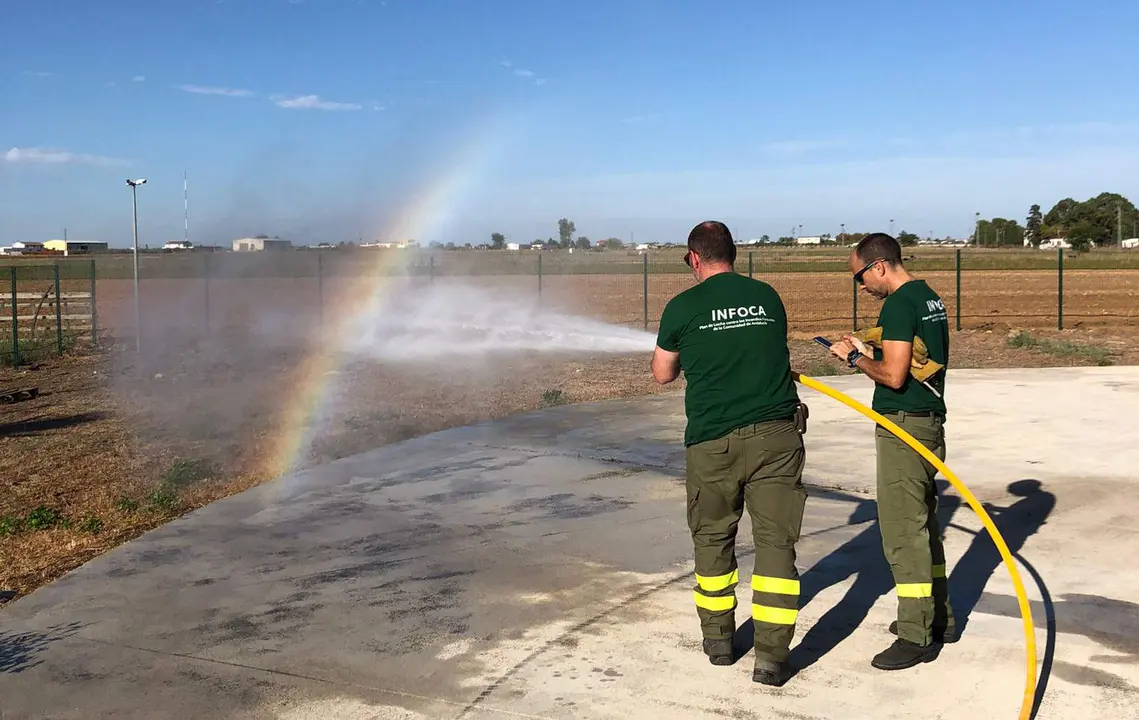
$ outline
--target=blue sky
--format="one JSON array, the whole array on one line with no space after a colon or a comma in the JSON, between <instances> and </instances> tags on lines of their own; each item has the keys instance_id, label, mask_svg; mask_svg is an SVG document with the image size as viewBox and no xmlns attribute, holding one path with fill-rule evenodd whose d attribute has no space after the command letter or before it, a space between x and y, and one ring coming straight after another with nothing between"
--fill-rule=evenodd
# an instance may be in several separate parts
<instances>
[{"instance_id":1,"label":"blue sky","mask_svg":"<svg viewBox=\"0 0 1139 720\"><path fill-rule=\"evenodd\" d=\"M117 2L0 0L5 26L0 56L0 243L62 236L130 244L130 176L149 179L139 191L140 242L154 246L183 236L183 170L189 176L191 241L221 244L244 234L267 233L302 243L410 235L421 241L482 242L497 230L523 241L556 235L558 217L570 217L582 235L682 242L690 226L707 217L728 221L739 239L787 234L801 223L803 234L887 228L943 236L968 234L975 212L1023 219L1030 205L1115 191L1139 201L1139 92L1134 91L1139 2L963 1L934 10L931 4L895 1L789 3L601 0L566 3L507 0L123 0Z\"/></svg>"}]
</instances>

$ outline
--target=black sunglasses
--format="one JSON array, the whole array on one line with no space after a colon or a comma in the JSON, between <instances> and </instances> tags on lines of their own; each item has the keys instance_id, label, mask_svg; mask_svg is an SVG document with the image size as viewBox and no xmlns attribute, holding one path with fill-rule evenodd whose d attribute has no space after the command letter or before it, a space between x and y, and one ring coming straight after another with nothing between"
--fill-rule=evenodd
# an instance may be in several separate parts
<instances>
[{"instance_id":1,"label":"black sunglasses","mask_svg":"<svg viewBox=\"0 0 1139 720\"><path fill-rule=\"evenodd\" d=\"M853 274L854 280L860 284L864 284L863 277L867 271L877 263L882 261L882 259L873 259L857 272Z\"/></svg>"},{"instance_id":2,"label":"black sunglasses","mask_svg":"<svg viewBox=\"0 0 1139 720\"><path fill-rule=\"evenodd\" d=\"M691 262L691 257L693 250L688 250L683 257L684 263L691 268L692 267Z\"/></svg>"}]
</instances>

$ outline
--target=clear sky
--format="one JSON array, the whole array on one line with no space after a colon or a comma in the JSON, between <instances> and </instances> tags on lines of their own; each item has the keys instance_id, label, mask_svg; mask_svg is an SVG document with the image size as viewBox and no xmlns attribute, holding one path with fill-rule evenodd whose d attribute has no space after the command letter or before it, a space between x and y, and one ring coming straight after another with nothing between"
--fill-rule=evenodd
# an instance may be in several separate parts
<instances>
[{"instance_id":1,"label":"clear sky","mask_svg":"<svg viewBox=\"0 0 1139 720\"><path fill-rule=\"evenodd\" d=\"M962 236L970 231L975 213L1024 219L1030 205L1115 191L1139 201L1139 91L1136 84L1139 3L1127 1L967 0L946 4L878 0L793 2L641 0L126 0L0 0L0 243L68 237L129 245L131 228L130 176L148 178L139 190L140 242L154 246L183 236L183 171L189 175L190 240L218 244L246 234L278 235L300 243L408 236L423 242L484 242L497 230L523 242L557 235L557 218L571 217L581 235L681 242L692 224L711 217L729 221L738 238L785 235L802 223L802 234L883 229Z\"/></svg>"}]
</instances>

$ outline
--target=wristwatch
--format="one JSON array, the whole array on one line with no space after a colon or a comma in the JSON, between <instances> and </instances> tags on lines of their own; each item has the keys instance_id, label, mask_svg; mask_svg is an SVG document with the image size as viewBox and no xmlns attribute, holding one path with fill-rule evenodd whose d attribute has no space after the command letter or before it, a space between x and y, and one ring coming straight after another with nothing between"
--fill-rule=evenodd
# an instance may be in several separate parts
<instances>
[{"instance_id":1,"label":"wristwatch","mask_svg":"<svg viewBox=\"0 0 1139 720\"><path fill-rule=\"evenodd\" d=\"M856 368L856 363L859 358L863 357L863 355L856 347L848 354L846 359L849 367L852 368Z\"/></svg>"}]
</instances>

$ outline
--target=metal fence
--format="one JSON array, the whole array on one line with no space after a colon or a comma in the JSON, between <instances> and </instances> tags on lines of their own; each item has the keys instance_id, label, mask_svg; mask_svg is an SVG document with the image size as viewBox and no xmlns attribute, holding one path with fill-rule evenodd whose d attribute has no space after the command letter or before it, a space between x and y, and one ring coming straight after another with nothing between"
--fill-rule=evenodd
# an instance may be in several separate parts
<instances>
[{"instance_id":1,"label":"metal fence","mask_svg":"<svg viewBox=\"0 0 1139 720\"><path fill-rule=\"evenodd\" d=\"M145 254L140 257L139 301L143 339L174 335L206 337L216 332L287 326L308 327L355 311L376 288L413 297L457 283L484 288L511 302L528 303L622 325L654 330L667 301L695 283L681 250L625 251L388 250L344 248L332 250ZM1064 328L1066 323L1122 325L1139 320L1139 251L1101 251L1065 255L1064 251L907 248L906 266L940 293L957 330L1001 324ZM0 347L12 360L63 349L77 338L109 332L118 337L135 336L133 258L129 255L105 255L90 259L63 259L51 264L18 259L3 269L11 283L8 342ZM857 288L847 265L847 249L740 249L736 271L768 281L784 298L793 334L863 327L875 321L880 303Z\"/></svg>"},{"instance_id":2,"label":"metal fence","mask_svg":"<svg viewBox=\"0 0 1139 720\"><path fill-rule=\"evenodd\" d=\"M61 272L65 266L60 264L22 263L0 268L0 276L6 286L0 296L0 361L15 366L62 354L84 340L94 343L98 341L96 289L93 260L83 264L87 277L79 281L72 277L64 279ZM80 264L74 263L66 268L74 273L81 268Z\"/></svg>"}]
</instances>

